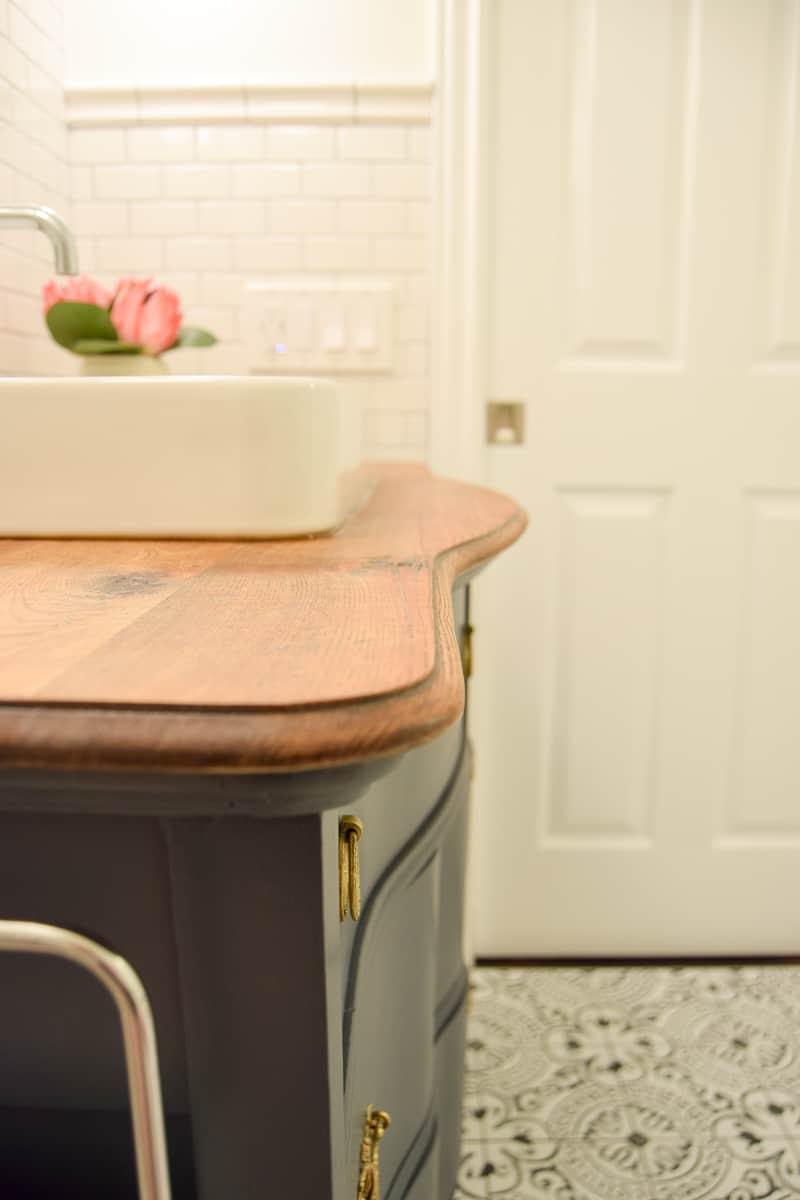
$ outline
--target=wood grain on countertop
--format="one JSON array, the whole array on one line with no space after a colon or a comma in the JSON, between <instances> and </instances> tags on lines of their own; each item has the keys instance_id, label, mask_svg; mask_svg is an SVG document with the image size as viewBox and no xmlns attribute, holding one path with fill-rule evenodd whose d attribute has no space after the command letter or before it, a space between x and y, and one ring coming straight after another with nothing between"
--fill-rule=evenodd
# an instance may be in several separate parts
<instances>
[{"instance_id":1,"label":"wood grain on countertop","mask_svg":"<svg viewBox=\"0 0 800 1200\"><path fill-rule=\"evenodd\" d=\"M513 542L523 530L526 518L511 500L481 488L438 479L420 467L380 465L372 498L331 537L276 542L41 540L0 540L0 765L164 770L282 770L338 763L394 752L430 738L458 717L463 703L463 684L450 604L452 582Z\"/></svg>"}]
</instances>

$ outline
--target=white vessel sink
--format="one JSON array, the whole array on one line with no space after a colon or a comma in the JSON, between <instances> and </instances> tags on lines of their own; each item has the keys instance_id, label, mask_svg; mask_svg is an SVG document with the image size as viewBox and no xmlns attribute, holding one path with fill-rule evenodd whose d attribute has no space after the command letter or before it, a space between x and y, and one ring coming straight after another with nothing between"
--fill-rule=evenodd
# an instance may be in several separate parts
<instances>
[{"instance_id":1,"label":"white vessel sink","mask_svg":"<svg viewBox=\"0 0 800 1200\"><path fill-rule=\"evenodd\" d=\"M336 387L325 381L295 378L150 376L82 378L0 378L0 536L197 537L283 537L329 531L341 521Z\"/></svg>"}]
</instances>

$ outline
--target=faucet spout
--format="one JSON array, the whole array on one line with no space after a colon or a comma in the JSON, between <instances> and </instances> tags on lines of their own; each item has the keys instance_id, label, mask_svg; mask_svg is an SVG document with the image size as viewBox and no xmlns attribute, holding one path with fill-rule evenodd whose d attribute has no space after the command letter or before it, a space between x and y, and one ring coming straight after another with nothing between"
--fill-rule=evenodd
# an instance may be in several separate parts
<instances>
[{"instance_id":1,"label":"faucet spout","mask_svg":"<svg viewBox=\"0 0 800 1200\"><path fill-rule=\"evenodd\" d=\"M0 228L19 228L32 226L45 233L53 246L55 262L55 269L58 274L73 275L78 274L78 264L77 251L74 239L64 220L53 210L45 206L0 206Z\"/></svg>"}]
</instances>

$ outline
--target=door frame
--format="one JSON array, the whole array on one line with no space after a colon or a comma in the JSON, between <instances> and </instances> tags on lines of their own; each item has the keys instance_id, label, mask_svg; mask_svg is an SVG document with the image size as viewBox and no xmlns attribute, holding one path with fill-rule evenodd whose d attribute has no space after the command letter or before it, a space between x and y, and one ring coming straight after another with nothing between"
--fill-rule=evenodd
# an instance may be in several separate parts
<instances>
[{"instance_id":1,"label":"door frame","mask_svg":"<svg viewBox=\"0 0 800 1200\"><path fill-rule=\"evenodd\" d=\"M487 470L484 407L487 390L488 352L491 314L488 301L489 261L488 247L489 181L488 161L491 72L495 0L437 0L438 99L436 120L434 198L434 242L435 250L432 317L432 393L430 414L430 464L435 473L476 483L485 483Z\"/></svg>"}]
</instances>

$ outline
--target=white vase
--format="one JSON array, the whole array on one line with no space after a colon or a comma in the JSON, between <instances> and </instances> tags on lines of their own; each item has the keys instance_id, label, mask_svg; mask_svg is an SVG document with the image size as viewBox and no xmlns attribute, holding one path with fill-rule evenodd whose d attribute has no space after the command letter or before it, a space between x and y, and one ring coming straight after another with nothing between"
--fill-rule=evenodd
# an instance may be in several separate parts
<instances>
[{"instance_id":1,"label":"white vase","mask_svg":"<svg viewBox=\"0 0 800 1200\"><path fill-rule=\"evenodd\" d=\"M79 372L81 376L121 376L126 375L137 376L169 374L169 368L161 356L156 357L148 354L98 354L82 356Z\"/></svg>"}]
</instances>

